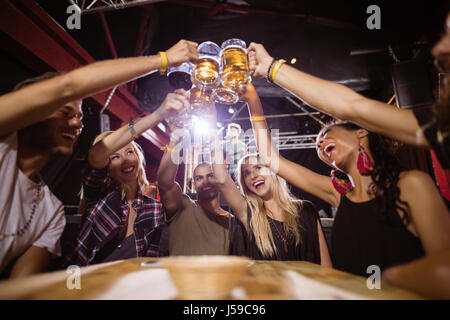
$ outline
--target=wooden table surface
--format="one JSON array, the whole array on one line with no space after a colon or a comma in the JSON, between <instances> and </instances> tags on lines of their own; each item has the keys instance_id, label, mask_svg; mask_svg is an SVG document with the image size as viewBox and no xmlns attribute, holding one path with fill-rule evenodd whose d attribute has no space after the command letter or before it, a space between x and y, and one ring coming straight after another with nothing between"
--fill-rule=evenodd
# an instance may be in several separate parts
<instances>
[{"instance_id":1,"label":"wooden table surface","mask_svg":"<svg viewBox=\"0 0 450 320\"><path fill-rule=\"evenodd\" d=\"M150 266L141 266L141 262L156 260L151 258L137 258L81 268L80 289L69 290L67 285L70 275L65 271L50 272L21 279L17 279L0 281L0 299L153 299L176 299L176 290L170 280L167 271L157 264ZM241 282L240 289L234 291L230 299L267 300L320 299L424 299L416 294L382 283L381 289L368 289L366 283L367 279L332 269L306 262L292 261L254 261L248 268L246 274Z\"/></svg>"}]
</instances>

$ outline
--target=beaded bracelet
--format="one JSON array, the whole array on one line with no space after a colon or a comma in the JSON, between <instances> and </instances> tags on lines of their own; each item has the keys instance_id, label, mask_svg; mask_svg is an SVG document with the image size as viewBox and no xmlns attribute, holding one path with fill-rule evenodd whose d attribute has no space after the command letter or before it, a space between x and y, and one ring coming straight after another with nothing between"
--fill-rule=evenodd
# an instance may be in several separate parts
<instances>
[{"instance_id":1,"label":"beaded bracelet","mask_svg":"<svg viewBox=\"0 0 450 320\"><path fill-rule=\"evenodd\" d=\"M268 82L273 83L273 82L270 77L271 72L274 65L276 61L276 57L275 59L274 57L268 69L267 75L266 77Z\"/></svg>"},{"instance_id":2,"label":"beaded bracelet","mask_svg":"<svg viewBox=\"0 0 450 320\"><path fill-rule=\"evenodd\" d=\"M129 130L131 134L132 138L132 140L135 140L138 135L135 131L134 126L134 121L136 120L132 119L131 118L129 125Z\"/></svg>"}]
</instances>

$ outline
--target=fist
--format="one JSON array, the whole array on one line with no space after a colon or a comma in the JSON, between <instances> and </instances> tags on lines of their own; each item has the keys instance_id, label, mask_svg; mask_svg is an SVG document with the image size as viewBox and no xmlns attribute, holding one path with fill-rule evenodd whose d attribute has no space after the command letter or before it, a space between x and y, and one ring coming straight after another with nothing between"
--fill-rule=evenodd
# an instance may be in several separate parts
<instances>
[{"instance_id":1,"label":"fist","mask_svg":"<svg viewBox=\"0 0 450 320\"><path fill-rule=\"evenodd\" d=\"M254 43L253 42L248 46L249 67L255 77L266 77L268 70L273 59L268 53L264 47L260 44Z\"/></svg>"},{"instance_id":2,"label":"fist","mask_svg":"<svg viewBox=\"0 0 450 320\"><path fill-rule=\"evenodd\" d=\"M173 93L169 93L164 100L158 110L163 120L170 118L175 117L185 112L189 106L188 93L183 89L178 89Z\"/></svg>"},{"instance_id":3,"label":"fist","mask_svg":"<svg viewBox=\"0 0 450 320\"><path fill-rule=\"evenodd\" d=\"M198 45L197 43L185 40L181 40L172 47L166 51L168 67L175 67L180 65L185 62L191 62L195 63L198 59L198 51L197 49Z\"/></svg>"}]
</instances>

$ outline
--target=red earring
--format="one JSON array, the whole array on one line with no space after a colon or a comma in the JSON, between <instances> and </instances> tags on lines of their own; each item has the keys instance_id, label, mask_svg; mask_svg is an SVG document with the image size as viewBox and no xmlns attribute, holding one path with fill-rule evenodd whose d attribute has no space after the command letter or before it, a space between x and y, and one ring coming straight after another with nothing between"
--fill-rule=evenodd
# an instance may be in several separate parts
<instances>
[{"instance_id":1,"label":"red earring","mask_svg":"<svg viewBox=\"0 0 450 320\"><path fill-rule=\"evenodd\" d=\"M360 146L357 163L357 168L361 175L362 175L366 176L370 174L373 169L373 165L369 155L365 150L362 143L360 141Z\"/></svg>"},{"instance_id":2,"label":"red earring","mask_svg":"<svg viewBox=\"0 0 450 320\"><path fill-rule=\"evenodd\" d=\"M333 168L330 174L332 181L332 183L334 187L340 194L344 195L352 190L353 190L353 186L351 182L348 180L341 179L337 177L336 176L336 170L334 169Z\"/></svg>"}]
</instances>

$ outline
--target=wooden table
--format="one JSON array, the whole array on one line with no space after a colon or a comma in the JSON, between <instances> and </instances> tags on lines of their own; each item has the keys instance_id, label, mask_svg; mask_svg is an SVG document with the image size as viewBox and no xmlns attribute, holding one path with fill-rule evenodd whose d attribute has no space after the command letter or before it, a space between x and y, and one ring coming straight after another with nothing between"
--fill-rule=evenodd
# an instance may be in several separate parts
<instances>
[{"instance_id":1,"label":"wooden table","mask_svg":"<svg viewBox=\"0 0 450 320\"><path fill-rule=\"evenodd\" d=\"M65 271L60 271L42 274L20 279L0 281L0 299L156 299L176 299L176 290L171 281L166 269L157 264L157 259L147 258L137 258L81 268L80 289L69 290L67 285L70 274ZM249 268L239 287L233 291L231 299L255 300L329 299L424 299L416 294L382 283L381 289L368 289L366 283L367 279L306 262L288 261L255 261ZM144 266L140 265L145 261L156 261L156 265Z\"/></svg>"}]
</instances>

